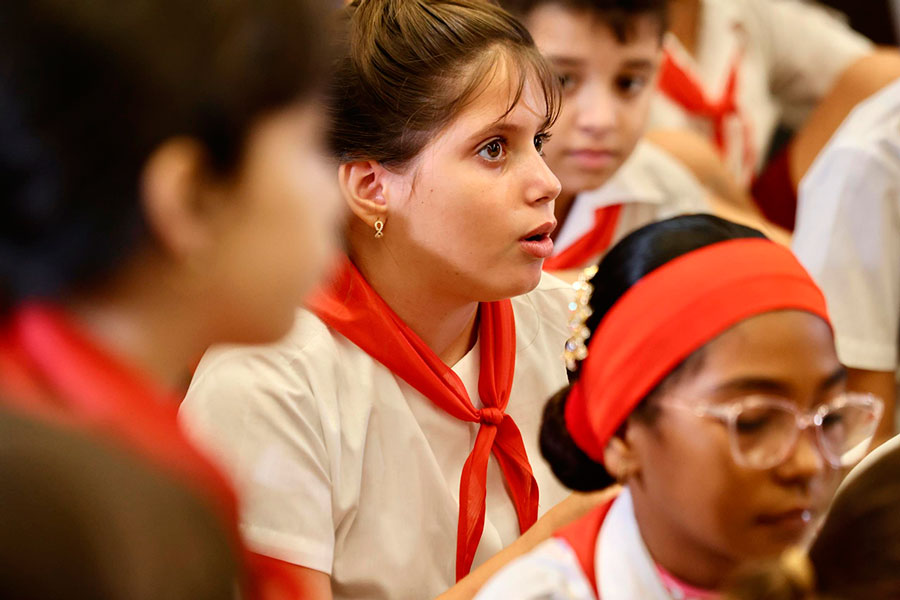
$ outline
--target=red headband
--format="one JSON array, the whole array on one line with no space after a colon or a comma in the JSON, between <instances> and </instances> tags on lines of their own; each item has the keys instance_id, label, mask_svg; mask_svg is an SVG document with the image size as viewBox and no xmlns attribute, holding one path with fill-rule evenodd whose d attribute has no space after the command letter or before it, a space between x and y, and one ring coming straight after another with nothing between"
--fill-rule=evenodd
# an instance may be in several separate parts
<instances>
[{"instance_id":1,"label":"red headband","mask_svg":"<svg viewBox=\"0 0 900 600\"><path fill-rule=\"evenodd\" d=\"M695 351L720 334L743 320L765 312L790 309L807 311L828 321L824 297L809 275L789 250L765 239L753 238L716 243L679 257L646 275L622 296L604 317L591 336L588 357L581 363L580 376L568 395L565 411L567 428L578 446L595 461L602 463L605 446L637 405L672 370Z\"/></svg>"}]
</instances>

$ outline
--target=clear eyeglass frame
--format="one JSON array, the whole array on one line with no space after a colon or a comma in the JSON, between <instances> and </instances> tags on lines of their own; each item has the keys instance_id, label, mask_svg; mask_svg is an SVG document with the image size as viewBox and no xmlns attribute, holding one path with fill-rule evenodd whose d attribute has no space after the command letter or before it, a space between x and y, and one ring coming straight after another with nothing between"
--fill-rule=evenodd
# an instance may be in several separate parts
<instances>
[{"instance_id":1,"label":"clear eyeglass frame","mask_svg":"<svg viewBox=\"0 0 900 600\"><path fill-rule=\"evenodd\" d=\"M687 405L677 401L663 402L660 406L688 412L699 418L711 418L721 422L727 427L731 454L736 463L744 467L763 470L773 468L785 462L795 449L800 436L806 429L813 427L818 448L821 454L833 468L846 468L855 464L866 455L884 410L884 402L872 394L844 393L805 412L798 409L795 404L780 398L760 395L748 396L731 403ZM778 445L762 458L752 458L752 448L743 447L755 443L739 430L741 417L751 410L761 411L770 410L781 419L793 415L793 427L786 427L786 421L782 423L781 439L774 438L766 443ZM836 447L835 441L829 438L825 430L832 416L840 415L842 410L862 419L859 423L851 423L855 428L852 435L848 434L842 447Z\"/></svg>"}]
</instances>

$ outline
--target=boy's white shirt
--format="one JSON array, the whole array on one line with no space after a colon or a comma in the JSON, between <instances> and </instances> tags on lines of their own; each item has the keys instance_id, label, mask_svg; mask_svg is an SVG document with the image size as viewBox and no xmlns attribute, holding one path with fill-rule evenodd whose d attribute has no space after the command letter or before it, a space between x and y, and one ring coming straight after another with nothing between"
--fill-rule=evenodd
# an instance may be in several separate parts
<instances>
[{"instance_id":1,"label":"boy's white shirt","mask_svg":"<svg viewBox=\"0 0 900 600\"><path fill-rule=\"evenodd\" d=\"M871 42L834 17L831 12L813 4L794 0L702 0L701 22L695 52L692 56L674 35L668 33L663 44L676 60L699 80L707 98L718 99L722 96L736 55L744 52L739 74L737 100L739 112L749 125L751 135L746 139L741 118L729 118L725 125L727 151L724 160L739 182L747 184L763 164L775 129L782 122L793 128L800 127L818 103L830 90L842 72L854 62L874 50ZM650 123L651 128L688 128L712 138L712 130L707 120L692 116L662 93L657 93L651 108ZM744 158L748 143L754 151L751 164Z\"/></svg>"},{"instance_id":2,"label":"boy's white shirt","mask_svg":"<svg viewBox=\"0 0 900 600\"><path fill-rule=\"evenodd\" d=\"M595 567L602 600L670 600L670 596L659 577L655 564L642 539L635 517L630 493L626 486L615 500L601 527L596 543ZM572 549L561 539L554 538L541 544L532 551L509 564L490 580L478 594L475 600L505 600L511 598L522 600L596 600L597 596L583 572Z\"/></svg>"},{"instance_id":3,"label":"boy's white shirt","mask_svg":"<svg viewBox=\"0 0 900 600\"><path fill-rule=\"evenodd\" d=\"M578 194L566 219L555 241L555 254L559 254L592 229L595 222L595 211L600 208L619 204L623 206L612 241L613 244L634 230L650 223L683 214L712 212L707 192L696 178L677 160L648 140L640 140L629 157L607 183L595 190Z\"/></svg>"}]
</instances>

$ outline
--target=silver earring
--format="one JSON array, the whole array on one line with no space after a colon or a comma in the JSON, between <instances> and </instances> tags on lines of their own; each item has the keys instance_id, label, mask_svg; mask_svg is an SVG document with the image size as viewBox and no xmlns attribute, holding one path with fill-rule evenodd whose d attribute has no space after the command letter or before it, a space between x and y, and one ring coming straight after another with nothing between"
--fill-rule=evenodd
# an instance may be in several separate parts
<instances>
[{"instance_id":1,"label":"silver earring","mask_svg":"<svg viewBox=\"0 0 900 600\"><path fill-rule=\"evenodd\" d=\"M375 232L374 237L377 238L384 238L383 228L384 230L384 223L381 219L377 219L374 223Z\"/></svg>"}]
</instances>

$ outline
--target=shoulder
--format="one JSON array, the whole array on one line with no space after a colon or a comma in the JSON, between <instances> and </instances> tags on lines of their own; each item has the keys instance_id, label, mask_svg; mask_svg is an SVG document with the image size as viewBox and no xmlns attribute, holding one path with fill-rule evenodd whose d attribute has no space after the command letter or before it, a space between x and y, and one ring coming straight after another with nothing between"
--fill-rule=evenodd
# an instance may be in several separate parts
<instances>
[{"instance_id":1,"label":"shoulder","mask_svg":"<svg viewBox=\"0 0 900 600\"><path fill-rule=\"evenodd\" d=\"M363 394L343 394L347 370L352 369L364 377L363 371L373 363L368 356L344 338L331 330L313 314L305 310L299 310L292 330L278 343L263 345L234 345L214 347L206 353L197 368L180 411L183 420L204 424L216 423L223 427L230 423L236 423L235 428L242 427L249 421L293 422L299 420L340 423L341 397L350 396L358 400Z\"/></svg>"},{"instance_id":2,"label":"shoulder","mask_svg":"<svg viewBox=\"0 0 900 600\"><path fill-rule=\"evenodd\" d=\"M287 381L300 376L308 369L320 370L328 368L339 363L347 340L333 331L309 311L301 309L297 313L294 325L287 335L276 343L261 345L222 345L211 348L203 357L196 371L191 388L201 385L212 379L230 379L233 384L245 377L265 379L271 381Z\"/></svg>"},{"instance_id":3,"label":"shoulder","mask_svg":"<svg viewBox=\"0 0 900 600\"><path fill-rule=\"evenodd\" d=\"M776 19L784 15L810 16L835 22L839 21L834 15L834 11L802 0L705 0L705 9L712 7L714 11L730 15L732 19L736 18L743 23L762 26L771 26Z\"/></svg>"},{"instance_id":4,"label":"shoulder","mask_svg":"<svg viewBox=\"0 0 900 600\"><path fill-rule=\"evenodd\" d=\"M850 113L832 137L820 155L827 155L828 151L849 150L866 151L879 157L900 169L900 81L896 81L857 105Z\"/></svg>"},{"instance_id":5,"label":"shoulder","mask_svg":"<svg viewBox=\"0 0 900 600\"><path fill-rule=\"evenodd\" d=\"M538 545L535 549L507 565L490 580L476 596L476 600L488 600L514 598L526 600L593 600L595 596L587 579L583 573L571 547L562 539L552 538Z\"/></svg>"},{"instance_id":6,"label":"shoulder","mask_svg":"<svg viewBox=\"0 0 900 600\"><path fill-rule=\"evenodd\" d=\"M885 90L880 98L876 97L862 104L854 110L815 159L799 185L800 212L803 213L807 200L814 198L817 212L829 203L821 198L839 199L846 203L851 203L858 208L860 203L871 205L873 201L895 202L895 194L889 191L900 185L900 84L896 83Z\"/></svg>"},{"instance_id":7,"label":"shoulder","mask_svg":"<svg viewBox=\"0 0 900 600\"><path fill-rule=\"evenodd\" d=\"M798 56L805 56L804 50L811 48L821 48L823 43L830 45L833 53L842 61L846 57L858 56L871 50L873 46L869 40L852 29L833 9L811 2L799 0L707 0L707 4L731 4L738 23L745 28L747 42L772 46L771 50L777 50L773 56L782 57L791 52ZM816 67L821 69L837 57L825 55Z\"/></svg>"}]
</instances>

